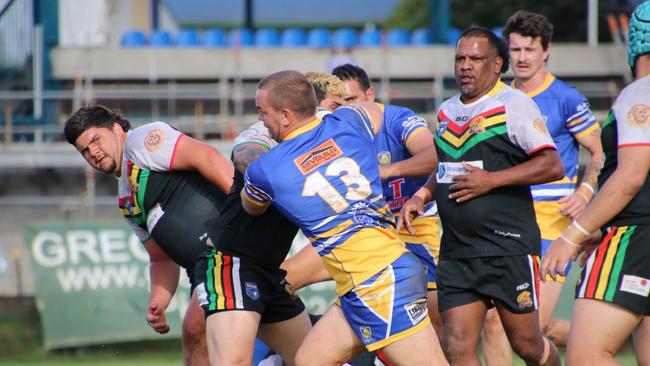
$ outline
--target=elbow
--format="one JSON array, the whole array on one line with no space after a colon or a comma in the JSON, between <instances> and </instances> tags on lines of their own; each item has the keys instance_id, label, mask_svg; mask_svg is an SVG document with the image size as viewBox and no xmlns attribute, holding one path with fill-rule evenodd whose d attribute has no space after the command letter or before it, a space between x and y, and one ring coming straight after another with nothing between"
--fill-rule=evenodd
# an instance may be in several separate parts
<instances>
[{"instance_id":1,"label":"elbow","mask_svg":"<svg viewBox=\"0 0 650 366\"><path fill-rule=\"evenodd\" d=\"M551 175L550 180L553 181L559 180L564 178L565 174L564 169L560 161L558 160L556 164L553 164L549 170L549 174Z\"/></svg>"},{"instance_id":2,"label":"elbow","mask_svg":"<svg viewBox=\"0 0 650 366\"><path fill-rule=\"evenodd\" d=\"M640 190L641 190L645 183L647 176L648 175L632 174L627 176L625 180L626 184L622 188L622 192L627 196L636 196Z\"/></svg>"}]
</instances>

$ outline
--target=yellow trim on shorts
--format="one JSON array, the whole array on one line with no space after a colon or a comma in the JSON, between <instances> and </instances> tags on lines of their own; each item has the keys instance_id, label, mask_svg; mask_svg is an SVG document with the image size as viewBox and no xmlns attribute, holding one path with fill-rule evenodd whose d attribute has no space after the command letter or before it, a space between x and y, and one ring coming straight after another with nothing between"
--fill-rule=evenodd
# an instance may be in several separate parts
<instances>
[{"instance_id":1,"label":"yellow trim on shorts","mask_svg":"<svg viewBox=\"0 0 650 366\"><path fill-rule=\"evenodd\" d=\"M413 327L399 333L393 335L380 341L367 345L366 344L366 349L371 352L384 347L409 336L421 330L425 327L431 322L428 313L425 319L424 319L418 324Z\"/></svg>"}]
</instances>

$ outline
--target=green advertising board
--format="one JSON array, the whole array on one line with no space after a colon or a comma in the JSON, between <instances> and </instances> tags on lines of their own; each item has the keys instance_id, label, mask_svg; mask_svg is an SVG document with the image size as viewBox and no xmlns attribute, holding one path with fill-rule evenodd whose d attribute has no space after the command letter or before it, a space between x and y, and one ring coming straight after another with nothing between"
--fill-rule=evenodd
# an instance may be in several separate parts
<instances>
[{"instance_id":1,"label":"green advertising board","mask_svg":"<svg viewBox=\"0 0 650 366\"><path fill-rule=\"evenodd\" d=\"M148 255L142 245L124 223L58 222L44 222L31 224L26 231L26 238L30 248L33 266L37 302L41 317L45 348L50 349L130 341L180 337L181 322L189 301L189 282L183 271L177 292L166 314L171 330L167 335L162 336L154 332L146 323L145 316L149 293ZM300 295L310 312L321 315L334 300L334 284L330 281L301 290ZM297 236L292 252L307 244L303 236Z\"/></svg>"}]
</instances>

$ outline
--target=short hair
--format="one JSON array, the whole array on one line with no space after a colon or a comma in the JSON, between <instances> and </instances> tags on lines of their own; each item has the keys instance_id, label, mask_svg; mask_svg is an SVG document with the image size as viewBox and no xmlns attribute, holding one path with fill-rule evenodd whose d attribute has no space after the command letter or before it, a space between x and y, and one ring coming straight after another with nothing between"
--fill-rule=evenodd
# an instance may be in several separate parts
<instances>
[{"instance_id":1,"label":"short hair","mask_svg":"<svg viewBox=\"0 0 650 366\"><path fill-rule=\"evenodd\" d=\"M353 80L357 81L359 85L364 92L368 90L371 87L369 78L365 70L358 66L354 65L347 63L349 64L340 65L333 69L332 74L336 76L343 81L349 80Z\"/></svg>"},{"instance_id":2,"label":"short hair","mask_svg":"<svg viewBox=\"0 0 650 366\"><path fill-rule=\"evenodd\" d=\"M495 52L496 56L502 58L503 62L501 66L500 73L502 74L508 71L509 67L509 55L507 47L504 41L500 38L493 32L487 28L479 27L469 27L461 33L456 43L456 47L461 38L481 37L487 39L491 47Z\"/></svg>"},{"instance_id":3,"label":"short hair","mask_svg":"<svg viewBox=\"0 0 650 366\"><path fill-rule=\"evenodd\" d=\"M332 94L340 97L344 97L346 93L345 89L340 79L336 76L324 73L314 72L308 72L304 75L312 85L314 89L316 97L318 103L325 99L328 94Z\"/></svg>"},{"instance_id":4,"label":"short hair","mask_svg":"<svg viewBox=\"0 0 650 366\"><path fill-rule=\"evenodd\" d=\"M125 132L131 129L130 122L122 116L118 110L109 108L102 105L89 105L81 108L69 117L65 123L64 130L64 134L67 142L73 145L79 136L88 129L93 127L106 128L110 129L116 123L121 126Z\"/></svg>"},{"instance_id":5,"label":"short hair","mask_svg":"<svg viewBox=\"0 0 650 366\"><path fill-rule=\"evenodd\" d=\"M303 74L297 71L287 70L271 74L262 79L258 85L258 89L269 90L268 99L269 103L274 109L278 110L286 108L293 111L300 117L307 117L315 113L317 105L316 95L314 89L309 81Z\"/></svg>"},{"instance_id":6,"label":"short hair","mask_svg":"<svg viewBox=\"0 0 650 366\"><path fill-rule=\"evenodd\" d=\"M540 37L541 44L543 49L547 50L552 39L553 31L553 26L544 15L523 10L519 10L509 17L502 31L503 35L507 43L510 33L516 33L522 36L535 38Z\"/></svg>"}]
</instances>

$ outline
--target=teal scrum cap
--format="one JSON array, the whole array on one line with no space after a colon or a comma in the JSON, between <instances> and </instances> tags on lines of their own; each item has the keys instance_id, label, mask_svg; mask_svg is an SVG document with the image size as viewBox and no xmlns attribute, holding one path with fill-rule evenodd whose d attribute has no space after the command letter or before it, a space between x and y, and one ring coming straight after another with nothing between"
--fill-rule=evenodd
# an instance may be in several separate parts
<instances>
[{"instance_id":1,"label":"teal scrum cap","mask_svg":"<svg viewBox=\"0 0 650 366\"><path fill-rule=\"evenodd\" d=\"M645 1L637 6L630 19L628 33L628 64L633 68L638 57L646 53L650 53L650 1Z\"/></svg>"}]
</instances>

